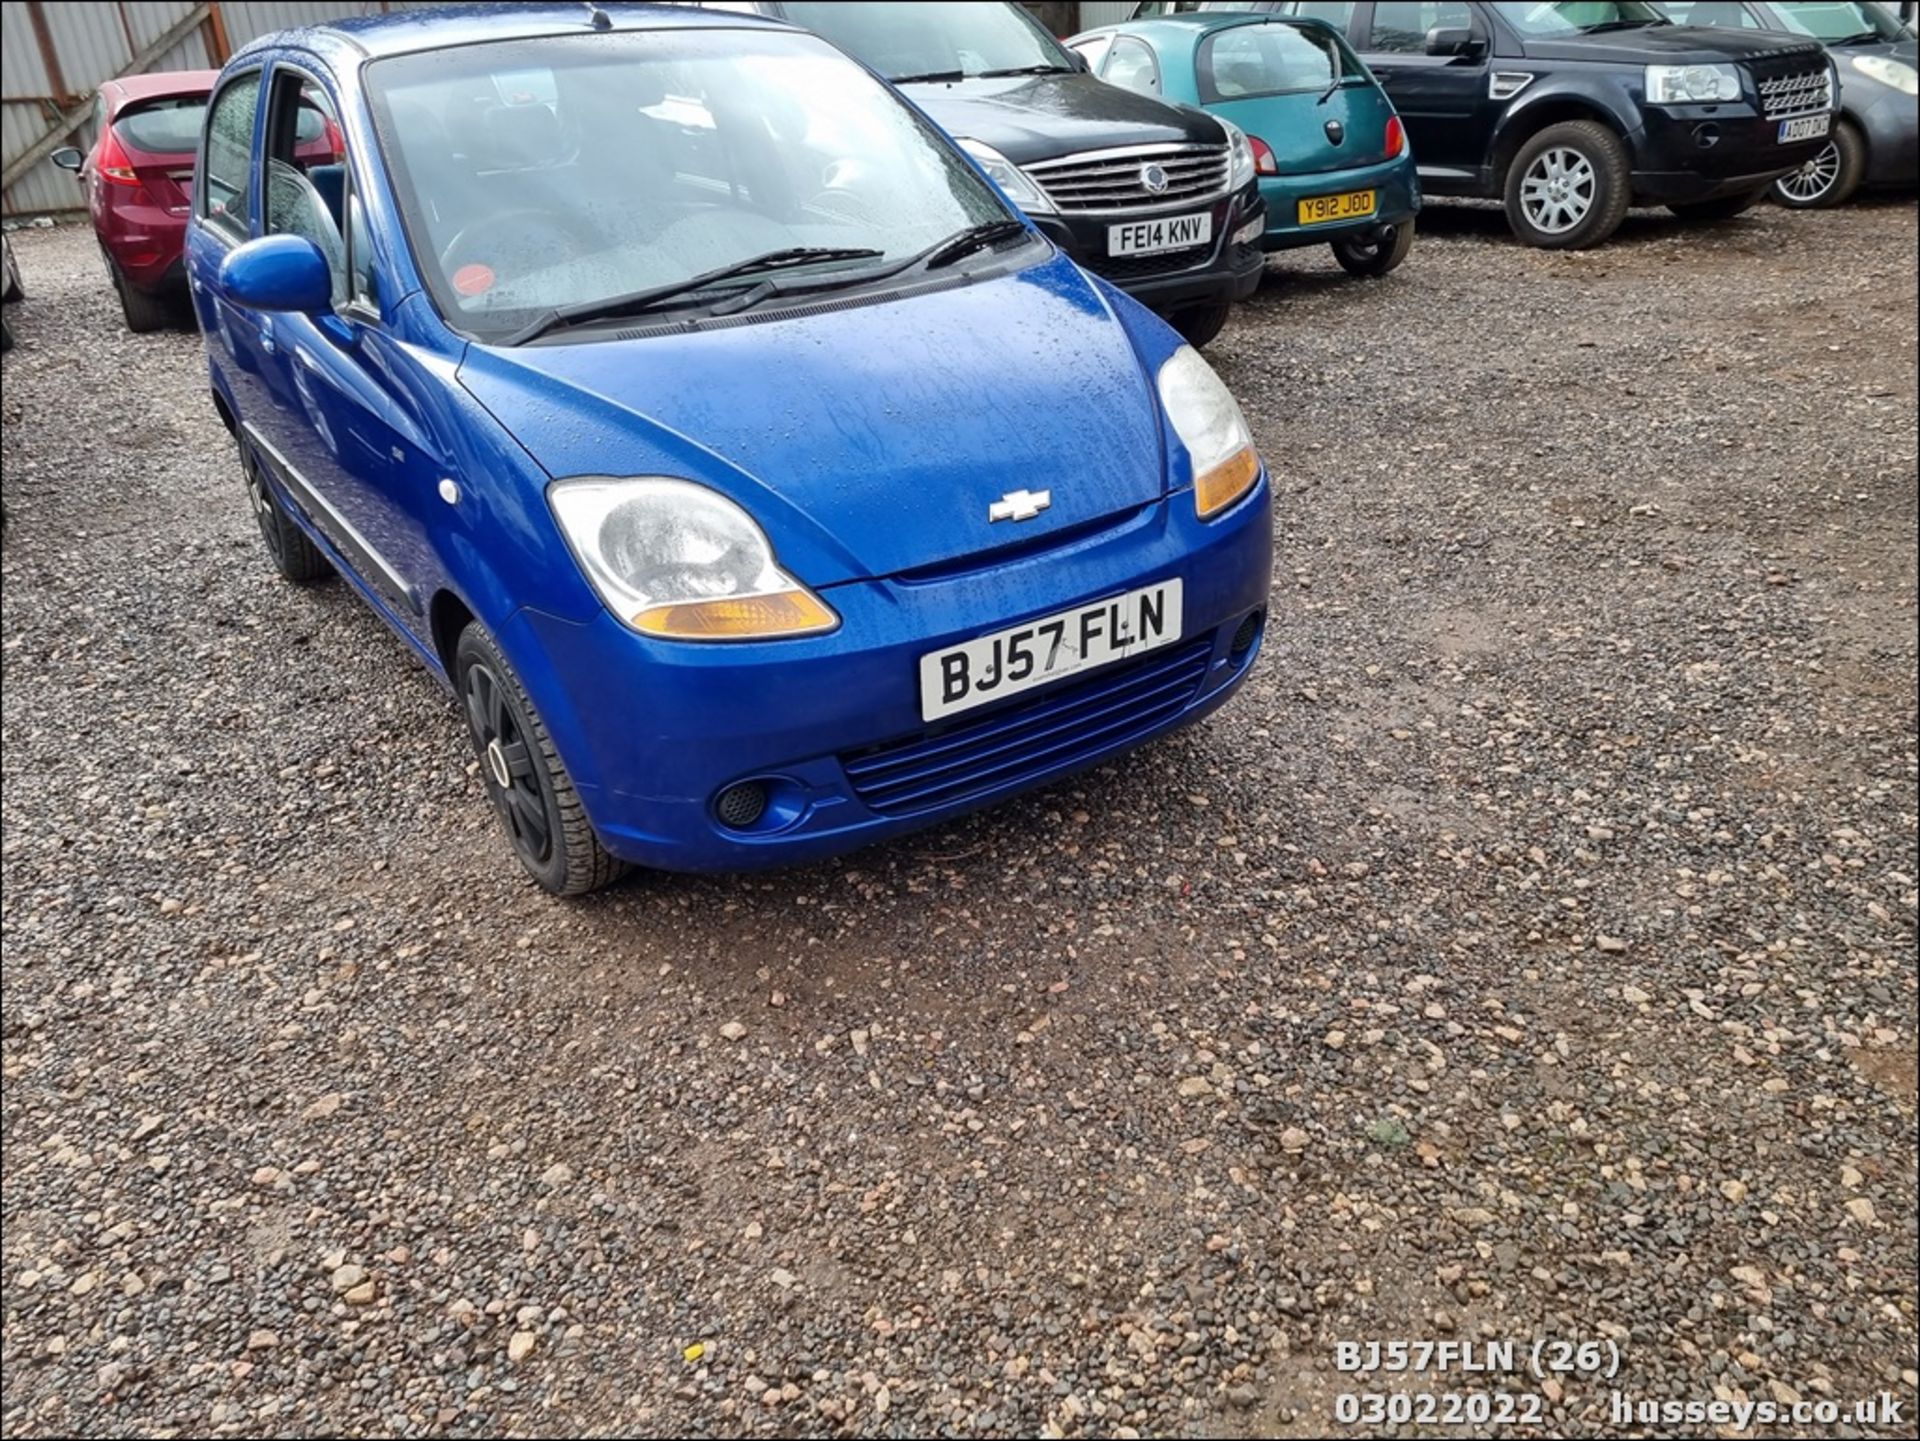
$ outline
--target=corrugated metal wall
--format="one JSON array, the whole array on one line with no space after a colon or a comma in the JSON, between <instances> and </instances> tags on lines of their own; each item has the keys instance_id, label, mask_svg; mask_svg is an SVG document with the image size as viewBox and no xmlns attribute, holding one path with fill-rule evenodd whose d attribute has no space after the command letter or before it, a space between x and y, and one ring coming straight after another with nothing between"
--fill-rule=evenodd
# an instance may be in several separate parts
<instances>
[{"instance_id":1,"label":"corrugated metal wall","mask_svg":"<svg viewBox=\"0 0 1920 1441\"><path fill-rule=\"evenodd\" d=\"M1081 0L1079 7L1080 30L1084 30L1122 22L1128 19L1134 7L1135 0Z\"/></svg>"},{"instance_id":2,"label":"corrugated metal wall","mask_svg":"<svg viewBox=\"0 0 1920 1441\"><path fill-rule=\"evenodd\" d=\"M104 81L120 73L131 59L194 11L192 0L48 1L37 6L10 0L0 8L0 155L7 165L27 150L70 105L86 98ZM157 71L216 67L224 57L217 54L217 37L223 34L229 49L237 49L261 34L350 14L400 7L375 0L228 0L210 7L219 20L204 23L147 68ZM8 216L71 209L82 203L79 189L70 174L44 160L6 189L3 212ZM65 142L86 150L95 136L90 120ZM55 73L51 73L35 22L35 10L44 27Z\"/></svg>"}]
</instances>

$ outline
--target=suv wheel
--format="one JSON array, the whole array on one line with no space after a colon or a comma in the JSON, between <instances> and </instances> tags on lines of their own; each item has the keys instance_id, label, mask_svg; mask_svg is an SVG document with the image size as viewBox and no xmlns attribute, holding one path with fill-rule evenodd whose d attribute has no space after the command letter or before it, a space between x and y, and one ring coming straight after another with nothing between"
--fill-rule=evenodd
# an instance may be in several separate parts
<instances>
[{"instance_id":1,"label":"suv wheel","mask_svg":"<svg viewBox=\"0 0 1920 1441\"><path fill-rule=\"evenodd\" d=\"M323 579L333 573L329 562L300 528L285 512L273 491L263 464L250 445L242 438L238 443L242 470L249 501L270 557L279 573L289 581L305 584Z\"/></svg>"},{"instance_id":2,"label":"suv wheel","mask_svg":"<svg viewBox=\"0 0 1920 1441\"><path fill-rule=\"evenodd\" d=\"M1230 311L1229 303L1221 302L1216 304L1191 307L1177 311L1168 316L1169 322L1195 350L1203 347L1217 336L1224 327Z\"/></svg>"},{"instance_id":3,"label":"suv wheel","mask_svg":"<svg viewBox=\"0 0 1920 1441\"><path fill-rule=\"evenodd\" d=\"M1523 144L1507 171L1504 205L1511 228L1521 240L1538 248L1582 249L1603 242L1619 228L1632 198L1627 154L1619 138L1602 123L1582 120L1549 125Z\"/></svg>"},{"instance_id":4,"label":"suv wheel","mask_svg":"<svg viewBox=\"0 0 1920 1441\"><path fill-rule=\"evenodd\" d=\"M1373 233L1348 236L1331 241L1331 249L1337 261L1349 274L1364 278L1376 278L1386 275L1399 266L1411 250L1415 232L1414 222L1410 219L1397 224L1378 227Z\"/></svg>"},{"instance_id":5,"label":"suv wheel","mask_svg":"<svg viewBox=\"0 0 1920 1441\"><path fill-rule=\"evenodd\" d=\"M1838 121L1827 145L1798 169L1776 180L1772 187L1773 196L1783 206L1796 209L1832 208L1845 203L1859 187L1866 167L1867 155L1865 140L1851 123L1843 119Z\"/></svg>"},{"instance_id":6,"label":"suv wheel","mask_svg":"<svg viewBox=\"0 0 1920 1441\"><path fill-rule=\"evenodd\" d=\"M515 672L479 624L468 624L455 645L454 680L486 787L517 859L536 882L554 895L580 895L600 888L623 875L627 867L602 848L546 730Z\"/></svg>"}]
</instances>

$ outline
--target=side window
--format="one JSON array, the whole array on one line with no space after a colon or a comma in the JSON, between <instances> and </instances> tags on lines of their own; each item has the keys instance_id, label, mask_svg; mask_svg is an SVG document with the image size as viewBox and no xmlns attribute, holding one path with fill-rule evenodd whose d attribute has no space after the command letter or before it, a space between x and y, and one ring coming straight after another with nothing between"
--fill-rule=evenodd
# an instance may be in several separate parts
<instances>
[{"instance_id":1,"label":"side window","mask_svg":"<svg viewBox=\"0 0 1920 1441\"><path fill-rule=\"evenodd\" d=\"M1427 31L1437 27L1471 29L1474 23L1470 6L1461 0L1382 0L1375 5L1368 49L1376 52L1420 54L1425 52Z\"/></svg>"},{"instance_id":2,"label":"side window","mask_svg":"<svg viewBox=\"0 0 1920 1441\"><path fill-rule=\"evenodd\" d=\"M1160 79L1154 54L1142 41L1128 37L1121 37L1115 41L1101 77L1108 83L1148 94L1159 94Z\"/></svg>"},{"instance_id":3,"label":"side window","mask_svg":"<svg viewBox=\"0 0 1920 1441\"><path fill-rule=\"evenodd\" d=\"M1680 0L1673 3L1662 3L1655 7L1678 25L1718 28L1758 29L1758 24L1740 0L1698 0L1694 3L1684 3Z\"/></svg>"},{"instance_id":4,"label":"side window","mask_svg":"<svg viewBox=\"0 0 1920 1441\"><path fill-rule=\"evenodd\" d=\"M1348 0L1343 3L1335 3L1331 0L1299 0L1290 9L1290 13L1302 17L1322 20L1337 29L1344 38L1348 34L1355 6Z\"/></svg>"},{"instance_id":5,"label":"side window","mask_svg":"<svg viewBox=\"0 0 1920 1441\"><path fill-rule=\"evenodd\" d=\"M258 71L235 78L218 94L209 111L205 147L205 160L200 181L197 213L211 224L237 238L245 238L248 227L248 197L253 169L252 143L260 82Z\"/></svg>"},{"instance_id":6,"label":"side window","mask_svg":"<svg viewBox=\"0 0 1920 1441\"><path fill-rule=\"evenodd\" d=\"M275 70L268 125L265 233L295 235L311 240L326 258L332 272L335 304L344 303L349 292L348 239L349 171L343 133L330 98L320 86L298 72L283 68Z\"/></svg>"},{"instance_id":7,"label":"side window","mask_svg":"<svg viewBox=\"0 0 1920 1441\"><path fill-rule=\"evenodd\" d=\"M1089 72L1097 76L1100 72L1101 66L1114 37L1110 35L1096 36L1068 47L1082 56L1088 64Z\"/></svg>"}]
</instances>

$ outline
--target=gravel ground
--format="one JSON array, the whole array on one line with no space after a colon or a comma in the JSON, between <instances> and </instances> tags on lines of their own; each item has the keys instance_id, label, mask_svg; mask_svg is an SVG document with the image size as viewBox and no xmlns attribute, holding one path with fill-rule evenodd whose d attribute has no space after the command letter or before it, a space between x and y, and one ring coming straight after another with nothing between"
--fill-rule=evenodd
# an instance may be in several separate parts
<instances>
[{"instance_id":1,"label":"gravel ground","mask_svg":"<svg viewBox=\"0 0 1920 1441\"><path fill-rule=\"evenodd\" d=\"M8 1435L201 1433L1318 1434L1331 1426L1337 1340L1615 1340L1619 1380L1572 1374L1545 1388L1549 1432L1609 1434L1608 1399L1916 1397L1916 765L1915 206L1874 201L1828 216L1764 210L1708 232L1637 215L1611 247L1563 257L1518 248L1485 209L1432 210L1409 265L1382 284L1351 282L1317 253L1291 256L1213 350L1280 477L1274 627L1260 674L1216 719L1056 790L840 863L750 880L639 876L584 904L549 901L518 877L494 826L449 701L341 585L298 591L269 575L191 334L125 336L84 231L16 234L27 286L4 388L4 1424ZM1396 1380L1396 1389L1543 1388L1506 1376Z\"/></svg>"}]
</instances>

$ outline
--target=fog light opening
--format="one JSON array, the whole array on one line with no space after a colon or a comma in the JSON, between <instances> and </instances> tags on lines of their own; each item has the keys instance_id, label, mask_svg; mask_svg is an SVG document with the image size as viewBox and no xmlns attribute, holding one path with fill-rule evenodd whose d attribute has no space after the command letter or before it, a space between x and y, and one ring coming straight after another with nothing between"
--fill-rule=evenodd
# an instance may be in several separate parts
<instances>
[{"instance_id":1,"label":"fog light opening","mask_svg":"<svg viewBox=\"0 0 1920 1441\"><path fill-rule=\"evenodd\" d=\"M1236 664L1242 663L1253 649L1261 632L1264 616L1263 612L1256 610L1242 619L1233 636L1230 645L1230 660Z\"/></svg>"},{"instance_id":2,"label":"fog light opening","mask_svg":"<svg viewBox=\"0 0 1920 1441\"><path fill-rule=\"evenodd\" d=\"M731 785L718 795L715 802L715 813L723 824L735 830L749 828L759 821L767 807L767 789L761 782L753 781Z\"/></svg>"}]
</instances>

